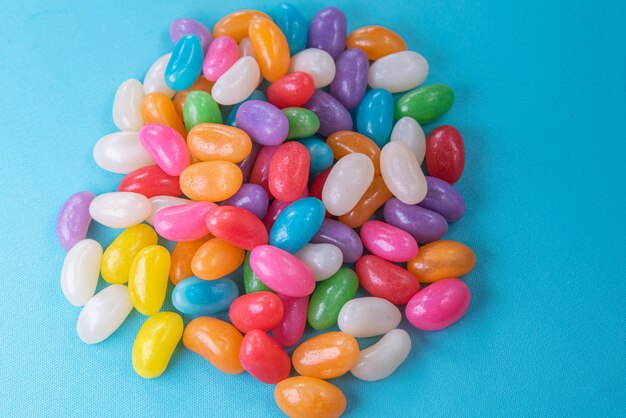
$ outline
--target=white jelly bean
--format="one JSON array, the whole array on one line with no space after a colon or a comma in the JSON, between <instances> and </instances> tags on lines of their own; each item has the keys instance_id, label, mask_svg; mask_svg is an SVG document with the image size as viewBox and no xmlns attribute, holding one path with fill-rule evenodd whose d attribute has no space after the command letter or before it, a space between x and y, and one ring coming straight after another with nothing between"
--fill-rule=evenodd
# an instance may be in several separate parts
<instances>
[{"instance_id":1,"label":"white jelly bean","mask_svg":"<svg viewBox=\"0 0 626 418\"><path fill-rule=\"evenodd\" d=\"M126 228L141 223L150 215L152 208L148 198L140 194L132 192L112 192L102 194L93 199L89 208L89 212L92 218L103 225L113 228Z\"/></svg>"},{"instance_id":2,"label":"white jelly bean","mask_svg":"<svg viewBox=\"0 0 626 418\"><path fill-rule=\"evenodd\" d=\"M187 204L193 201L186 199L177 197L169 196L155 196L149 199L151 206L151 212L146 221L148 224L153 225L154 219L158 211L165 208Z\"/></svg>"},{"instance_id":3,"label":"white jelly bean","mask_svg":"<svg viewBox=\"0 0 626 418\"><path fill-rule=\"evenodd\" d=\"M411 350L411 341L407 332L401 329L394 329L383 336L383 338L373 345L361 351L358 359L354 366L350 370L353 375L359 379L367 381L373 381L380 380L390 375L404 362Z\"/></svg>"},{"instance_id":4,"label":"white jelly bean","mask_svg":"<svg viewBox=\"0 0 626 418\"><path fill-rule=\"evenodd\" d=\"M400 324L402 317L400 310L392 303L384 299L376 297L362 297L353 299L344 304L339 314L338 321L339 329L358 338L376 336L384 334L394 329Z\"/></svg>"},{"instance_id":5,"label":"white jelly bean","mask_svg":"<svg viewBox=\"0 0 626 418\"><path fill-rule=\"evenodd\" d=\"M146 95L150 93L159 92L166 94L171 98L175 95L176 92L168 87L165 81L165 71L171 57L171 53L167 53L156 60L149 69L144 79L143 84L144 92Z\"/></svg>"},{"instance_id":6,"label":"white jelly bean","mask_svg":"<svg viewBox=\"0 0 626 418\"><path fill-rule=\"evenodd\" d=\"M386 143L381 152L380 161L381 173L385 184L394 196L404 203L409 205L413 205L419 203L425 198L427 191L427 182L416 157L408 145L403 142L397 141Z\"/></svg>"},{"instance_id":7,"label":"white jelly bean","mask_svg":"<svg viewBox=\"0 0 626 418\"><path fill-rule=\"evenodd\" d=\"M315 88L322 88L329 85L335 77L336 69L335 63L331 55L326 51L316 48L308 48L296 54L292 57L290 62L289 73L300 71L308 73L313 77Z\"/></svg>"},{"instance_id":8,"label":"white jelly bean","mask_svg":"<svg viewBox=\"0 0 626 418\"><path fill-rule=\"evenodd\" d=\"M91 239L84 239L75 244L68 252L65 258L61 275L61 288L67 300L74 306L83 306L95 293L99 277L101 260L103 253L103 249L99 243Z\"/></svg>"},{"instance_id":9,"label":"white jelly bean","mask_svg":"<svg viewBox=\"0 0 626 418\"><path fill-rule=\"evenodd\" d=\"M256 59L252 45L249 38L245 36L241 41L238 46L239 46L240 57L250 56L251 57Z\"/></svg>"},{"instance_id":10,"label":"white jelly bean","mask_svg":"<svg viewBox=\"0 0 626 418\"><path fill-rule=\"evenodd\" d=\"M102 137L96 144L93 151L93 157L98 166L110 172L121 174L127 174L139 168L156 164L154 160L143 146L140 141L138 132L125 131L121 132L116 132Z\"/></svg>"},{"instance_id":11,"label":"white jelly bean","mask_svg":"<svg viewBox=\"0 0 626 418\"><path fill-rule=\"evenodd\" d=\"M329 213L336 216L340 216L347 213L355 207L370 185L373 179L374 173L374 166L372 160L362 153L353 153L345 156L338 160L327 177L322 193L322 199L325 206Z\"/></svg>"},{"instance_id":12,"label":"white jelly bean","mask_svg":"<svg viewBox=\"0 0 626 418\"><path fill-rule=\"evenodd\" d=\"M89 300L79 315L76 327L77 334L82 341L88 344L96 344L108 338L114 331L118 329L132 310L132 305L128 289L125 285L114 284L105 288Z\"/></svg>"},{"instance_id":13,"label":"white jelly bean","mask_svg":"<svg viewBox=\"0 0 626 418\"><path fill-rule=\"evenodd\" d=\"M141 111L141 103L144 96L143 86L140 81L133 79L129 79L122 83L118 89L115 95L112 111L113 120L118 129L125 131L139 131L144 123Z\"/></svg>"},{"instance_id":14,"label":"white jelly bean","mask_svg":"<svg viewBox=\"0 0 626 418\"><path fill-rule=\"evenodd\" d=\"M233 105L243 101L250 96L257 86L261 76L259 67L255 59L249 56L245 56L236 61L226 72L219 77L212 88L211 93L216 102L223 105Z\"/></svg>"},{"instance_id":15,"label":"white jelly bean","mask_svg":"<svg viewBox=\"0 0 626 418\"><path fill-rule=\"evenodd\" d=\"M425 134L422 128L414 118L406 116L397 121L392 131L390 140L403 142L408 145L414 153L420 165L423 161L425 156L426 142Z\"/></svg>"},{"instance_id":16,"label":"white jelly bean","mask_svg":"<svg viewBox=\"0 0 626 418\"><path fill-rule=\"evenodd\" d=\"M321 281L330 277L334 274L341 268L343 261L343 254L337 246L326 243L320 243L318 244L306 244L302 249L295 253L295 256L301 261L310 269L314 276L316 281Z\"/></svg>"},{"instance_id":17,"label":"white jelly bean","mask_svg":"<svg viewBox=\"0 0 626 418\"><path fill-rule=\"evenodd\" d=\"M402 51L385 56L374 62L369 69L368 82L373 89L382 88L394 93L402 92L410 90L422 84L428 75L429 69L428 63L424 57L417 53L412 51Z\"/></svg>"}]
</instances>

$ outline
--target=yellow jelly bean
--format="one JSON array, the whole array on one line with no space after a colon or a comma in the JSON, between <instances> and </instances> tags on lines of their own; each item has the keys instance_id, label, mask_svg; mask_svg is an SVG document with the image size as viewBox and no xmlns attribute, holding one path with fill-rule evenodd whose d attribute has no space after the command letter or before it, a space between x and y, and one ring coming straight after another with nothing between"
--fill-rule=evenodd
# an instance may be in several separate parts
<instances>
[{"instance_id":1,"label":"yellow jelly bean","mask_svg":"<svg viewBox=\"0 0 626 418\"><path fill-rule=\"evenodd\" d=\"M137 374L144 378L154 378L159 376L164 372L175 349L182 336L184 325L181 316L176 313L170 312L159 312L147 320L142 326L136 336L132 351L132 361L133 367Z\"/></svg>"},{"instance_id":2,"label":"yellow jelly bean","mask_svg":"<svg viewBox=\"0 0 626 418\"><path fill-rule=\"evenodd\" d=\"M266 80L274 82L286 74L289 68L290 59L289 48L286 38L278 26L269 19L261 18L257 18L250 23L249 32L249 36L261 73Z\"/></svg>"},{"instance_id":3,"label":"yellow jelly bean","mask_svg":"<svg viewBox=\"0 0 626 418\"><path fill-rule=\"evenodd\" d=\"M156 233L153 228L145 224L140 224L131 227L122 232L109 246L103 254L101 261L101 274L105 281L112 284L123 284L128 282L130 269L132 263L135 257L140 250L145 247L157 244L158 238Z\"/></svg>"},{"instance_id":4,"label":"yellow jelly bean","mask_svg":"<svg viewBox=\"0 0 626 418\"><path fill-rule=\"evenodd\" d=\"M132 304L138 311L145 315L153 315L159 311L164 301L166 293L170 266L170 255L167 249L161 246L155 245L151 245L139 251L134 259L130 268L129 280L128 285Z\"/></svg>"}]
</instances>

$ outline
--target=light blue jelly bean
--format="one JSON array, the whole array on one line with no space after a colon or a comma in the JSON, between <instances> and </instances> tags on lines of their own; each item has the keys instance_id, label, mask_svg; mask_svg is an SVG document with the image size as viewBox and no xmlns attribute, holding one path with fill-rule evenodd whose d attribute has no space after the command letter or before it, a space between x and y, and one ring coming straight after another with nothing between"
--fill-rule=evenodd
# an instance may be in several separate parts
<instances>
[{"instance_id":1,"label":"light blue jelly bean","mask_svg":"<svg viewBox=\"0 0 626 418\"><path fill-rule=\"evenodd\" d=\"M293 55L305 48L308 36L308 23L301 11L294 5L289 3L288 3L281 3L273 10L272 17L274 21L284 34L287 40L289 46L290 54Z\"/></svg>"},{"instance_id":2,"label":"light blue jelly bean","mask_svg":"<svg viewBox=\"0 0 626 418\"><path fill-rule=\"evenodd\" d=\"M367 136L373 140L381 149L385 144L389 142L393 125L394 109L394 103L393 98L390 92L384 89L373 89L365 95L358 107L357 114L357 131L362 134Z\"/></svg>"},{"instance_id":3,"label":"light blue jelly bean","mask_svg":"<svg viewBox=\"0 0 626 418\"><path fill-rule=\"evenodd\" d=\"M226 124L232 126L236 127L236 115L237 111L242 104L247 101L252 100L258 100L267 101L266 95L259 90L255 90L249 97L240 103L233 106L226 120Z\"/></svg>"},{"instance_id":4,"label":"light blue jelly bean","mask_svg":"<svg viewBox=\"0 0 626 418\"><path fill-rule=\"evenodd\" d=\"M231 304L239 296L239 290L237 284L229 278L223 278L215 280L203 280L193 276L183 280L176 285L172 293L172 301L175 308L179 311L185 314L196 315L213 315L227 310Z\"/></svg>"},{"instance_id":5,"label":"light blue jelly bean","mask_svg":"<svg viewBox=\"0 0 626 418\"><path fill-rule=\"evenodd\" d=\"M334 158L332 150L326 143L319 139L314 137L295 140L305 146L309 152L310 156L310 173L318 173L328 168L333 164Z\"/></svg>"},{"instance_id":6,"label":"light blue jelly bean","mask_svg":"<svg viewBox=\"0 0 626 418\"><path fill-rule=\"evenodd\" d=\"M172 89L176 91L184 90L191 87L201 73L203 61L204 59L202 45L198 37L192 34L188 34L181 37L176 44L173 51L165 71L165 80L167 85Z\"/></svg>"},{"instance_id":7,"label":"light blue jelly bean","mask_svg":"<svg viewBox=\"0 0 626 418\"><path fill-rule=\"evenodd\" d=\"M320 228L325 216L325 208L323 204L319 199L311 197L306 197L295 201L285 208L277 218L272 227L269 234L269 244L291 253L295 253L299 250L313 238Z\"/></svg>"}]
</instances>

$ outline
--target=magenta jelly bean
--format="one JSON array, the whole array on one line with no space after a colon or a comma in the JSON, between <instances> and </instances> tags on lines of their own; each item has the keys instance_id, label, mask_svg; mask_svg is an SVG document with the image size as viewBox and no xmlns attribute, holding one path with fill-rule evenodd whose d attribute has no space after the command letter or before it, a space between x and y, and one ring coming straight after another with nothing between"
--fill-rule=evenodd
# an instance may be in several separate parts
<instances>
[{"instance_id":1,"label":"magenta jelly bean","mask_svg":"<svg viewBox=\"0 0 626 418\"><path fill-rule=\"evenodd\" d=\"M175 44L185 35L192 34L197 36L201 43L203 51L206 51L212 39L212 34L204 25L195 19L187 18L180 18L174 20L171 24L169 30L170 40Z\"/></svg>"},{"instance_id":2,"label":"magenta jelly bean","mask_svg":"<svg viewBox=\"0 0 626 418\"><path fill-rule=\"evenodd\" d=\"M310 100L303 106L314 112L318 117L320 121L320 127L317 134L327 137L335 132L342 131L351 131L353 127L353 122L350 114L346 108L336 99L330 94L320 90L316 90Z\"/></svg>"},{"instance_id":3,"label":"magenta jelly bean","mask_svg":"<svg viewBox=\"0 0 626 418\"><path fill-rule=\"evenodd\" d=\"M215 81L231 67L239 58L239 50L237 42L232 38L228 36L221 36L214 39L209 46L203 64L202 70L206 79L210 81Z\"/></svg>"},{"instance_id":4,"label":"magenta jelly bean","mask_svg":"<svg viewBox=\"0 0 626 418\"><path fill-rule=\"evenodd\" d=\"M407 305L405 311L407 318L412 325L421 330L439 330L448 327L460 319L466 312L470 304L471 296L469 289L465 283L455 278L440 280L431 284L413 296Z\"/></svg>"},{"instance_id":5,"label":"magenta jelly bean","mask_svg":"<svg viewBox=\"0 0 626 418\"><path fill-rule=\"evenodd\" d=\"M268 231L270 231L275 221L285 208L291 204L291 202L286 202L274 199L268 209L267 213L263 221ZM308 197L308 191L306 186L299 198Z\"/></svg>"},{"instance_id":6,"label":"magenta jelly bean","mask_svg":"<svg viewBox=\"0 0 626 418\"><path fill-rule=\"evenodd\" d=\"M375 255L392 262L406 262L415 257L418 252L418 245L415 239L408 233L403 230L383 222L375 220L370 220L361 226L360 235L364 246Z\"/></svg>"},{"instance_id":7,"label":"magenta jelly bean","mask_svg":"<svg viewBox=\"0 0 626 418\"><path fill-rule=\"evenodd\" d=\"M242 161L237 164L242 172L243 178L243 183L248 183L250 179L251 174L257 158L263 146L259 144L252 142L252 149L249 155Z\"/></svg>"},{"instance_id":8,"label":"magenta jelly bean","mask_svg":"<svg viewBox=\"0 0 626 418\"><path fill-rule=\"evenodd\" d=\"M285 347L289 347L298 343L302 337L305 329L309 298L308 296L294 298L280 294L277 294L283 304L284 310L283 317L277 326L272 329L272 335L278 343Z\"/></svg>"},{"instance_id":9,"label":"magenta jelly bean","mask_svg":"<svg viewBox=\"0 0 626 418\"><path fill-rule=\"evenodd\" d=\"M363 255L363 244L357 233L353 229L338 221L328 218L323 221L322 225L317 233L310 242L315 243L329 243L338 247L342 252L345 263L354 263Z\"/></svg>"},{"instance_id":10,"label":"magenta jelly bean","mask_svg":"<svg viewBox=\"0 0 626 418\"><path fill-rule=\"evenodd\" d=\"M249 181L251 183L257 184L263 187L269 195L270 193L268 185L268 177L271 160L275 152L278 150L279 146L266 146L261 149L258 155L251 173Z\"/></svg>"},{"instance_id":11,"label":"magenta jelly bean","mask_svg":"<svg viewBox=\"0 0 626 418\"><path fill-rule=\"evenodd\" d=\"M158 211L154 218L154 226L158 234L164 238L175 242L192 241L200 239L208 235L209 231L205 221L208 214L217 204L210 202L195 202L193 203L165 208Z\"/></svg>"},{"instance_id":12,"label":"magenta jelly bean","mask_svg":"<svg viewBox=\"0 0 626 418\"><path fill-rule=\"evenodd\" d=\"M92 219L89 210L90 203L96 197L93 193L84 191L75 193L68 198L58 215L56 226L57 235L62 247L67 251L78 242L86 238L87 232Z\"/></svg>"},{"instance_id":13,"label":"magenta jelly bean","mask_svg":"<svg viewBox=\"0 0 626 418\"><path fill-rule=\"evenodd\" d=\"M180 176L181 172L190 164L190 154L186 143L182 136L174 129L166 125L155 123L149 123L141 128L139 134L141 143L162 170L170 176Z\"/></svg>"},{"instance_id":14,"label":"magenta jelly bean","mask_svg":"<svg viewBox=\"0 0 626 418\"><path fill-rule=\"evenodd\" d=\"M313 274L305 264L293 255L281 249L268 245L261 245L254 248L250 255L250 267L255 274L266 286L280 294L293 297L302 297L310 295L315 288L315 280Z\"/></svg>"},{"instance_id":15,"label":"magenta jelly bean","mask_svg":"<svg viewBox=\"0 0 626 418\"><path fill-rule=\"evenodd\" d=\"M235 195L222 202L222 205L239 207L247 210L252 213L260 219L263 220L268 211L269 202L269 198L267 193L263 187L259 185L251 183L247 183L242 185Z\"/></svg>"},{"instance_id":16,"label":"magenta jelly bean","mask_svg":"<svg viewBox=\"0 0 626 418\"><path fill-rule=\"evenodd\" d=\"M293 202L302 194L302 190L306 188L309 179L310 155L306 147L300 143L295 141L282 144L272 157L270 164L268 175L268 185L270 192L276 199L286 202Z\"/></svg>"},{"instance_id":17,"label":"magenta jelly bean","mask_svg":"<svg viewBox=\"0 0 626 418\"><path fill-rule=\"evenodd\" d=\"M250 100L243 103L237 111L235 119L238 127L246 132L254 142L264 145L280 145L287 137L289 129L289 124L286 115L278 108L270 103L259 100Z\"/></svg>"}]
</instances>

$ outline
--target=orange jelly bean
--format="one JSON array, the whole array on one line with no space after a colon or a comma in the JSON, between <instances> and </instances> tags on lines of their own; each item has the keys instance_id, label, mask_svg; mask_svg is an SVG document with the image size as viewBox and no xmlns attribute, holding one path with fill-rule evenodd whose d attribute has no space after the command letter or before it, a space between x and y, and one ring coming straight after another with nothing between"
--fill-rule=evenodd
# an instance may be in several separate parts
<instances>
[{"instance_id":1,"label":"orange jelly bean","mask_svg":"<svg viewBox=\"0 0 626 418\"><path fill-rule=\"evenodd\" d=\"M199 90L204 91L210 94L214 82L208 80L202 75L200 75L194 84L189 88L185 90L177 92L173 99L173 103L177 114L182 121L183 119L183 112L185 100L187 95L192 91Z\"/></svg>"},{"instance_id":2,"label":"orange jelly bean","mask_svg":"<svg viewBox=\"0 0 626 418\"><path fill-rule=\"evenodd\" d=\"M361 153L366 155L373 161L376 174L380 174L380 149L376 143L365 135L350 131L339 131L330 135L327 139L326 143L332 150L335 160L338 160L342 157L352 153Z\"/></svg>"},{"instance_id":3,"label":"orange jelly bean","mask_svg":"<svg viewBox=\"0 0 626 418\"><path fill-rule=\"evenodd\" d=\"M385 184L385 183L381 175L375 175L371 184L357 204L350 212L339 217L338 220L352 228L356 228L362 225L382 206L393 196Z\"/></svg>"},{"instance_id":4,"label":"orange jelly bean","mask_svg":"<svg viewBox=\"0 0 626 418\"><path fill-rule=\"evenodd\" d=\"M249 136L246 132L239 128L226 125L209 123L203 123L195 126L190 130L187 136L187 141L191 154L195 156L198 160L205 161L222 160L236 163L241 161L249 155L252 149L252 142Z\"/></svg>"},{"instance_id":5,"label":"orange jelly bean","mask_svg":"<svg viewBox=\"0 0 626 418\"><path fill-rule=\"evenodd\" d=\"M299 374L322 379L330 379L346 374L355 363L359 356L359 347L357 341L352 335L342 332L329 332L314 337L304 342L293 352L292 359L294 367Z\"/></svg>"},{"instance_id":6,"label":"orange jelly bean","mask_svg":"<svg viewBox=\"0 0 626 418\"><path fill-rule=\"evenodd\" d=\"M473 251L467 246L459 242L450 240L440 240L421 246L417 256L408 262L407 267L408 271L414 275L420 282L429 283L448 278L456 278L468 274L474 267L476 263L476 257Z\"/></svg>"},{"instance_id":7,"label":"orange jelly bean","mask_svg":"<svg viewBox=\"0 0 626 418\"><path fill-rule=\"evenodd\" d=\"M243 372L244 370L239 361L239 353L243 338L240 332L232 325L224 321L210 317L200 317L190 321L185 330L183 336L183 343L186 348L200 355L210 362L215 367L226 374L238 374Z\"/></svg>"},{"instance_id":8,"label":"orange jelly bean","mask_svg":"<svg viewBox=\"0 0 626 418\"><path fill-rule=\"evenodd\" d=\"M141 103L141 113L145 124L152 123L160 123L169 126L179 132L184 138L187 133L183 122L176 112L173 102L166 94L158 92L145 95Z\"/></svg>"},{"instance_id":9,"label":"orange jelly bean","mask_svg":"<svg viewBox=\"0 0 626 418\"><path fill-rule=\"evenodd\" d=\"M218 238L213 238L204 243L197 251L193 257L191 263L191 267L193 274L199 278L206 280L214 280L225 276L233 272L243 263L246 251Z\"/></svg>"},{"instance_id":10,"label":"orange jelly bean","mask_svg":"<svg viewBox=\"0 0 626 418\"><path fill-rule=\"evenodd\" d=\"M171 282L175 285L181 281L193 275L191 268L191 264L193 257L199 248L213 236L209 235L208 237L193 241L180 242L175 245L171 255L170 278Z\"/></svg>"},{"instance_id":11,"label":"orange jelly bean","mask_svg":"<svg viewBox=\"0 0 626 418\"><path fill-rule=\"evenodd\" d=\"M249 29L249 37L263 77L269 81L274 82L286 74L289 68L290 58L289 47L285 36L277 25L270 20L262 18L252 20Z\"/></svg>"},{"instance_id":12,"label":"orange jelly bean","mask_svg":"<svg viewBox=\"0 0 626 418\"><path fill-rule=\"evenodd\" d=\"M323 380L306 376L296 376L281 381L276 386L274 392L274 398L279 408L287 415L291 418L337 418L341 416L346 408L346 398L339 388Z\"/></svg>"},{"instance_id":13,"label":"orange jelly bean","mask_svg":"<svg viewBox=\"0 0 626 418\"><path fill-rule=\"evenodd\" d=\"M365 26L352 31L347 38L347 48L359 48L366 54L369 60L374 61L387 55L398 52L407 50L407 44L401 36L389 29L381 26Z\"/></svg>"},{"instance_id":14,"label":"orange jelly bean","mask_svg":"<svg viewBox=\"0 0 626 418\"><path fill-rule=\"evenodd\" d=\"M248 36L249 27L252 21L257 18L264 18L269 19L268 15L262 12L254 10L241 10L227 15L220 19L215 25L213 29L213 38L216 38L220 36L229 36L235 39L238 44L242 39Z\"/></svg>"},{"instance_id":15,"label":"orange jelly bean","mask_svg":"<svg viewBox=\"0 0 626 418\"><path fill-rule=\"evenodd\" d=\"M210 161L193 164L184 169L180 177L180 183L181 189L186 196L197 201L206 201L217 202L225 200L234 195L239 189L243 180L243 174L237 165L228 161Z\"/></svg>"}]
</instances>

